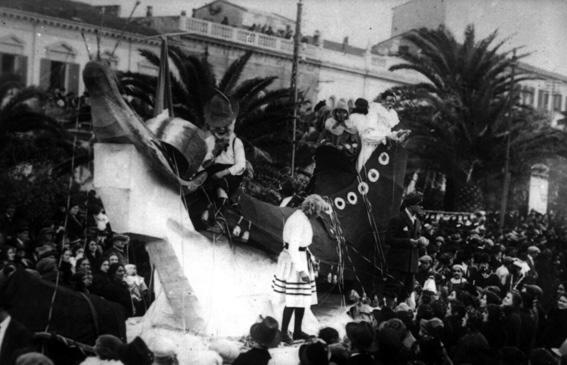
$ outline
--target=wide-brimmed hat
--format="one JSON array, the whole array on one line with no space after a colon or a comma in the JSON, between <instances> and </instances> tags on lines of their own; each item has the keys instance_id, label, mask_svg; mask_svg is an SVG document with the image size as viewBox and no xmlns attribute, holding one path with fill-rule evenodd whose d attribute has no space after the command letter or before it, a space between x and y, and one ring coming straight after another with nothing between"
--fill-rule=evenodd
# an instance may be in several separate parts
<instances>
[{"instance_id":1,"label":"wide-brimmed hat","mask_svg":"<svg viewBox=\"0 0 567 365\"><path fill-rule=\"evenodd\" d=\"M277 320L272 317L268 316L263 318L261 322L255 323L251 326L250 331L250 335L253 340L260 345L268 348L277 346L281 339L281 333L279 329L279 324Z\"/></svg>"},{"instance_id":2,"label":"wide-brimmed hat","mask_svg":"<svg viewBox=\"0 0 567 365\"><path fill-rule=\"evenodd\" d=\"M205 120L207 125L210 129L222 127L227 127L235 120L238 115L239 109L238 103L230 98L219 90L216 90L213 96L205 106L204 111Z\"/></svg>"}]
</instances>

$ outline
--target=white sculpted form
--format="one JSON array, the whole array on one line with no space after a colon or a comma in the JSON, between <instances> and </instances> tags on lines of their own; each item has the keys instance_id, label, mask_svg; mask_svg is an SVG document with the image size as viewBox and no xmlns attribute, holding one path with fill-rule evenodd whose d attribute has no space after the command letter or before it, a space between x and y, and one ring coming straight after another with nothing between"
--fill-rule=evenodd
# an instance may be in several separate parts
<instances>
[{"instance_id":1,"label":"white sculpted form","mask_svg":"<svg viewBox=\"0 0 567 365\"><path fill-rule=\"evenodd\" d=\"M181 198L182 189L192 184L185 177L183 181L173 175L164 155L164 145L127 105L119 93L113 73L102 62L88 62L83 75L90 98L94 130L97 138L94 155L94 185L104 204L106 212L114 231L132 235L132 244L144 243L156 272L156 299L143 319L142 328L159 327L217 336L239 336L247 334L251 325L262 315L271 315L279 319L282 309L271 304L272 291L270 285L276 264L263 253L247 247L232 247L222 238L211 240L195 231ZM304 321L305 330L316 331L319 323L309 310ZM183 127L187 134L197 135L194 130ZM174 120L171 128L181 125L179 121ZM187 144L185 149L189 151L196 144Z\"/></svg>"}]
</instances>

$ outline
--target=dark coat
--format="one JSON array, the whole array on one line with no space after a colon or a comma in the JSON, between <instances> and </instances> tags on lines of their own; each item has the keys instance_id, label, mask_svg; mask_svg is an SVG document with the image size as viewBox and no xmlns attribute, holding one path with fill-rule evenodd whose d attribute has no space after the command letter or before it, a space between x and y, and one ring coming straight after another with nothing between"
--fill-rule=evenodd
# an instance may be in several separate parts
<instances>
[{"instance_id":1,"label":"dark coat","mask_svg":"<svg viewBox=\"0 0 567 365\"><path fill-rule=\"evenodd\" d=\"M360 354L352 356L347 360L347 365L373 365L375 362L374 358L369 354Z\"/></svg>"},{"instance_id":2,"label":"dark coat","mask_svg":"<svg viewBox=\"0 0 567 365\"><path fill-rule=\"evenodd\" d=\"M417 239L421 234L421 222L416 218L413 224L408 214L404 211L398 216L390 220L386 234L386 242L389 247L389 251L387 257L388 268L393 271L399 271L409 273L417 273L419 249L410 243L410 239Z\"/></svg>"},{"instance_id":3,"label":"dark coat","mask_svg":"<svg viewBox=\"0 0 567 365\"><path fill-rule=\"evenodd\" d=\"M270 359L271 359L271 355L269 354L268 350L264 349L253 348L245 353L240 354L234 361L232 365L267 365Z\"/></svg>"},{"instance_id":4,"label":"dark coat","mask_svg":"<svg viewBox=\"0 0 567 365\"><path fill-rule=\"evenodd\" d=\"M15 363L16 358L21 350L28 348L32 345L32 333L22 324L12 317L4 335L3 343L1 344L0 355L0 364L5 365L11 365Z\"/></svg>"},{"instance_id":5,"label":"dark coat","mask_svg":"<svg viewBox=\"0 0 567 365\"><path fill-rule=\"evenodd\" d=\"M132 301L128 287L126 283L121 281L110 279L101 289L100 295L106 299L113 302L120 304L124 309L126 316L129 317L133 315Z\"/></svg>"}]
</instances>

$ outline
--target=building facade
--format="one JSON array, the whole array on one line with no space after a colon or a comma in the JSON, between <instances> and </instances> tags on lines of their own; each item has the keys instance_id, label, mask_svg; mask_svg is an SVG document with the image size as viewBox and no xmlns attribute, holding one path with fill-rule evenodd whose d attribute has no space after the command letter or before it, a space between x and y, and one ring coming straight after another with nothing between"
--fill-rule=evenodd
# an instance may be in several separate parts
<instances>
[{"instance_id":1,"label":"building facade","mask_svg":"<svg viewBox=\"0 0 567 365\"><path fill-rule=\"evenodd\" d=\"M104 17L99 26L76 19L62 18L40 12L17 9L9 6L12 2L0 2L0 16L3 20L0 26L0 59L1 73L18 73L31 85L38 85L46 89L62 89L79 95L85 90L80 75L86 63L98 52L104 57L110 57L112 65L118 70L156 74L157 70L139 55L139 49L148 49L158 53L159 39L148 34L129 31L129 27L106 27ZM136 18L133 23L139 29L151 29L160 33L185 33L171 38L172 42L182 46L185 50L199 56L206 54L218 77L223 74L230 64L248 50L252 51L253 55L242 76L242 80L253 77L278 76L273 88L289 86L291 75L293 48L293 40L187 16L183 13L177 16ZM313 103L326 98L331 102L343 98L351 101L359 97L372 99L391 86L416 82L418 78L410 73L388 72L388 67L400 60L389 56L381 56L347 44L321 40L317 45L305 42L301 44L298 86ZM110 19L114 16L108 12L120 13L121 9L109 5L102 9L95 9ZM100 36L100 45L97 45L97 32ZM64 1L70 5L79 3Z\"/></svg>"},{"instance_id":2,"label":"building facade","mask_svg":"<svg viewBox=\"0 0 567 365\"><path fill-rule=\"evenodd\" d=\"M138 49L146 49L159 52L159 42L155 39L148 39L146 35L124 32L114 29L94 26L81 21L77 21L4 7L0 11L1 22L0 27L0 50L1 74L13 73L20 75L28 85L36 85L46 89L58 89L78 95L82 94L84 90L81 73L86 63L100 52L101 57L109 60L114 69L154 74L158 71L139 55ZM101 36L97 42L97 34Z\"/></svg>"}]
</instances>

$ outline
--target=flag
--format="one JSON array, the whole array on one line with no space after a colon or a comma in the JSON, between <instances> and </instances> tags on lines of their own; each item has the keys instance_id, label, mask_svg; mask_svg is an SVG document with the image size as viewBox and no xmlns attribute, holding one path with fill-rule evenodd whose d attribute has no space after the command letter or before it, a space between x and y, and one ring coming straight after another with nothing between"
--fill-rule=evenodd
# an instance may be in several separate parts
<instances>
[{"instance_id":1,"label":"flag","mask_svg":"<svg viewBox=\"0 0 567 365\"><path fill-rule=\"evenodd\" d=\"M164 36L162 40L160 58L160 65L156 92L154 106L154 117L160 114L165 110L168 110L169 116L173 117L173 105L171 87L170 76L168 64L168 51L167 38Z\"/></svg>"}]
</instances>

